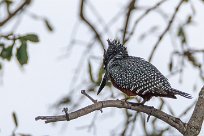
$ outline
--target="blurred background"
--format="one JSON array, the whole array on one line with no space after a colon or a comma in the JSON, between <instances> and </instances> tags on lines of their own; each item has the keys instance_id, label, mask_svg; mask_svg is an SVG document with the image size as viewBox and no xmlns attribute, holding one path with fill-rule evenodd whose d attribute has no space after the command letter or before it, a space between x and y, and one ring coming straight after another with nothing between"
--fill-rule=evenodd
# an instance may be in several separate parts
<instances>
[{"instance_id":1,"label":"blurred background","mask_svg":"<svg viewBox=\"0 0 204 136\"><path fill-rule=\"evenodd\" d=\"M69 113L92 103L80 93L83 88L94 98L98 100L117 99L121 99L125 96L109 83L98 97L96 93L104 72L102 63L103 55L103 49L107 49L107 39L118 39L126 46L130 55L141 57L149 61L157 67L169 80L173 87L186 92L192 94L193 99L186 99L178 96L177 100L165 98L164 99L154 98L146 103L178 118L187 123L191 115L200 90L204 81L204 40L203 36L204 26L204 0L153 0L149 1L135 0L57 0L0 0L0 109L0 135L5 136L9 135L18 136L49 136L81 135L96 136L129 136L136 135L140 136L145 135L159 136L164 135L180 135L178 131L154 117L151 117L149 122L146 122L147 115L123 109L113 109L115 108L104 109L102 114L98 111L69 122L59 122L51 124L45 124L41 121L35 121L35 117L41 115L57 115L62 114L63 107L69 107ZM204 135L204 128L202 128L200 135ZM137 102L140 98L130 100Z\"/></svg>"}]
</instances>

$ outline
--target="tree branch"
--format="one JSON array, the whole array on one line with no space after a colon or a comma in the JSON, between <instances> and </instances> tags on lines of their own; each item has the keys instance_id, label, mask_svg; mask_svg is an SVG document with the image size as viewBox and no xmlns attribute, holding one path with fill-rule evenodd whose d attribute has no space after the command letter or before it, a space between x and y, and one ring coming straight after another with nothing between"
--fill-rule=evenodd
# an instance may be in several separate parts
<instances>
[{"instance_id":1,"label":"tree branch","mask_svg":"<svg viewBox=\"0 0 204 136\"><path fill-rule=\"evenodd\" d=\"M183 134L186 136L197 136L200 132L204 118L204 85L199 94L199 97L195 107L192 115L187 125L187 129L185 133Z\"/></svg>"},{"instance_id":2,"label":"tree branch","mask_svg":"<svg viewBox=\"0 0 204 136\"><path fill-rule=\"evenodd\" d=\"M124 101L120 100L115 100L97 101L95 100L90 96L83 90L80 92L84 95L91 100L94 104L90 105L68 114L55 116L39 116L35 118L36 122L38 120L45 120L45 123L48 123L62 121L69 121L88 114L95 111L110 107L121 108L123 108L135 111L140 112L146 113L149 117L151 115L165 122L170 125L176 129L182 134L186 136L197 136L200 132L204 118L204 85L199 94L199 97L192 115L189 122L187 123L182 122L180 119L168 114L153 107Z\"/></svg>"},{"instance_id":3,"label":"tree branch","mask_svg":"<svg viewBox=\"0 0 204 136\"><path fill-rule=\"evenodd\" d=\"M107 100L105 101L98 101L91 105L85 107L73 112L69 113L69 121L77 118L88 114L94 111L95 111L110 107L120 108L124 108L139 112L142 112L160 119L178 130L180 132L183 134L185 131L186 126L184 122L183 122L178 118L172 116L164 112L154 108L154 107L143 105L137 105L123 101L119 100ZM67 119L66 115L59 115L57 116L39 116L34 119L37 120L45 120L45 123L57 122L58 121L67 121Z\"/></svg>"},{"instance_id":4,"label":"tree branch","mask_svg":"<svg viewBox=\"0 0 204 136\"><path fill-rule=\"evenodd\" d=\"M105 46L101 38L101 36L94 26L93 24L92 24L85 18L84 13L84 2L86 2L86 0L81 0L80 7L80 16L81 20L87 24L94 33L96 38L101 45L104 50L105 48Z\"/></svg>"},{"instance_id":5,"label":"tree branch","mask_svg":"<svg viewBox=\"0 0 204 136\"><path fill-rule=\"evenodd\" d=\"M16 10L10 13L5 19L0 22L0 27L1 27L5 24L11 19L19 12L23 10L25 10L23 9L31 3L31 0L26 0L17 8L16 9Z\"/></svg>"},{"instance_id":6,"label":"tree branch","mask_svg":"<svg viewBox=\"0 0 204 136\"><path fill-rule=\"evenodd\" d=\"M162 0L160 1L155 5L154 6L147 9L135 22L132 28L130 33L126 39L127 42L130 38L131 38L134 33L136 29L136 25L137 26L139 22L141 22L142 19L150 13L152 13L150 12L156 9L160 6L165 2L168 0Z\"/></svg>"},{"instance_id":7,"label":"tree branch","mask_svg":"<svg viewBox=\"0 0 204 136\"><path fill-rule=\"evenodd\" d=\"M123 32L124 30L123 34L123 38L122 39L124 45L126 41L126 35L129 23L129 22L131 15L132 12L135 6L134 7L136 0L131 0L128 6L128 11L126 17L125 24L124 22L124 27Z\"/></svg>"},{"instance_id":8,"label":"tree branch","mask_svg":"<svg viewBox=\"0 0 204 136\"><path fill-rule=\"evenodd\" d=\"M159 37L156 43L155 44L153 49L148 60L149 60L149 63L151 61L155 51L156 51L157 48L159 44L162 40L166 34L169 30L172 25L173 22L176 16L176 15L178 12L181 6L185 0L181 0L177 6L171 18L168 23L167 27L165 29Z\"/></svg>"}]
</instances>

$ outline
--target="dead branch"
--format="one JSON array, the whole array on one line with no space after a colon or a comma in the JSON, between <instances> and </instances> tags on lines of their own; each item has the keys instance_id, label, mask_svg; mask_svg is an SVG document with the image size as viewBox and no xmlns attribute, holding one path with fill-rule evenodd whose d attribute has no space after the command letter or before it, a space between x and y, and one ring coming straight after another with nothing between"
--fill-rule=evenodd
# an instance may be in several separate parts
<instances>
[{"instance_id":1,"label":"dead branch","mask_svg":"<svg viewBox=\"0 0 204 136\"><path fill-rule=\"evenodd\" d=\"M39 116L35 118L36 122L38 120L45 120L45 123L48 123L62 121L69 121L80 117L88 114L95 111L110 107L121 108L123 108L135 111L140 112L146 113L148 116L150 115L155 117L165 122L176 129L182 134L186 136L195 136L199 134L201 129L204 118L204 86L199 93L199 97L192 115L189 122L185 123L178 118L175 117L153 107L144 105L135 104L120 100L115 100L97 101L95 100L90 96L83 90L82 93L84 95L94 102L95 103L85 107L73 112L64 115L50 116Z\"/></svg>"},{"instance_id":2,"label":"dead branch","mask_svg":"<svg viewBox=\"0 0 204 136\"><path fill-rule=\"evenodd\" d=\"M168 0L162 0L160 1L155 5L154 6L147 9L135 22L131 30L132 30L128 36L125 40L126 41L128 41L133 35L136 29L136 25L137 26L140 21L141 23L141 20L145 17L150 13L152 13L150 12L156 9L161 5L167 1ZM136 8L138 8L137 6Z\"/></svg>"}]
</instances>

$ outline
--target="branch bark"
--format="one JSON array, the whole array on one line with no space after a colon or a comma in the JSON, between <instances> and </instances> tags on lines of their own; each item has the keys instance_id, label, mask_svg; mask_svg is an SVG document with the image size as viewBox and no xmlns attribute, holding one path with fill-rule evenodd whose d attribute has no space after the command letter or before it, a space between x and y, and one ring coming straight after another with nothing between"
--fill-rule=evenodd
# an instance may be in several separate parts
<instances>
[{"instance_id":1,"label":"branch bark","mask_svg":"<svg viewBox=\"0 0 204 136\"><path fill-rule=\"evenodd\" d=\"M92 101L95 103L93 104L85 107L73 112L69 113L69 114L53 116L39 116L35 118L36 122L38 120L45 120L45 123L48 123L62 121L70 121L76 119L80 117L88 114L95 111L110 107L121 108L123 108L135 111L140 112L146 113L149 116L153 116L165 122L176 129L182 134L186 136L195 136L199 134L201 129L204 118L204 86L199 93L199 97L192 115L189 122L185 123L178 118L175 117L153 107L139 104L131 103L120 100L115 100L97 101L95 100L90 96L83 90L82 93L83 94Z\"/></svg>"},{"instance_id":2,"label":"branch bark","mask_svg":"<svg viewBox=\"0 0 204 136\"><path fill-rule=\"evenodd\" d=\"M200 133L202 125L204 118L204 87L203 87L200 92L199 95L199 97L195 107L192 115L187 125L187 128L185 133L183 134L186 136L196 136Z\"/></svg>"}]
</instances>

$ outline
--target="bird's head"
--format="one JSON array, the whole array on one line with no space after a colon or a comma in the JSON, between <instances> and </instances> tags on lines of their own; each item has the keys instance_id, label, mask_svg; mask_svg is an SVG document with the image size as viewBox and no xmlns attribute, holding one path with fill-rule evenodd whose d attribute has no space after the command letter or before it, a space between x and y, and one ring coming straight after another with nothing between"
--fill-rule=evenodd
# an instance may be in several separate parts
<instances>
[{"instance_id":1,"label":"bird's head","mask_svg":"<svg viewBox=\"0 0 204 136\"><path fill-rule=\"evenodd\" d=\"M117 40L109 40L108 38L107 42L108 40L108 45L109 45L107 50L104 50L104 57L103 61L105 70L107 66L110 61L110 60L114 59L118 59L123 58L129 55L128 54L126 47L125 47Z\"/></svg>"},{"instance_id":2,"label":"bird's head","mask_svg":"<svg viewBox=\"0 0 204 136\"><path fill-rule=\"evenodd\" d=\"M108 40L110 39L107 40L109 45L107 50L104 50L104 59L103 57L104 69L106 70L107 66L111 60L120 59L121 59L128 56L128 53L126 47L123 46L119 41L115 40ZM103 78L99 88L97 94L99 94L105 86L108 79L108 73L107 70Z\"/></svg>"}]
</instances>

